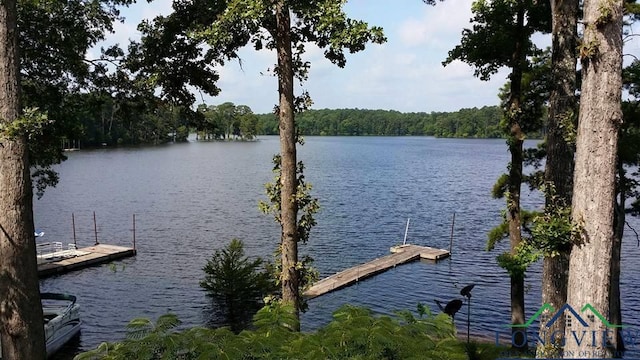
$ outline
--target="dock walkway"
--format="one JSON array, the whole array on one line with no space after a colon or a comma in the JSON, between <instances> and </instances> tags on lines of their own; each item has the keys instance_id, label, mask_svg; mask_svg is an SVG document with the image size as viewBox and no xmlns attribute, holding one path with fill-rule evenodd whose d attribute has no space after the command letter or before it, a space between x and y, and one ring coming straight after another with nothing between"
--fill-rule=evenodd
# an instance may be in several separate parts
<instances>
[{"instance_id":1,"label":"dock walkway","mask_svg":"<svg viewBox=\"0 0 640 360\"><path fill-rule=\"evenodd\" d=\"M38 264L38 274L40 278L43 278L58 274L61 274L114 260L136 255L136 250L133 248L111 245L99 244L94 246L73 250L75 254L67 254L57 259L52 259ZM67 253L72 250L64 250L63 252Z\"/></svg>"},{"instance_id":2,"label":"dock walkway","mask_svg":"<svg viewBox=\"0 0 640 360\"><path fill-rule=\"evenodd\" d=\"M335 290L348 286L360 280L385 271L393 267L422 258L437 261L450 256L450 252L446 250L407 244L393 247L389 250L393 253L371 261L342 271L328 277L317 282L310 288L304 292L304 296L308 299L314 298Z\"/></svg>"}]
</instances>

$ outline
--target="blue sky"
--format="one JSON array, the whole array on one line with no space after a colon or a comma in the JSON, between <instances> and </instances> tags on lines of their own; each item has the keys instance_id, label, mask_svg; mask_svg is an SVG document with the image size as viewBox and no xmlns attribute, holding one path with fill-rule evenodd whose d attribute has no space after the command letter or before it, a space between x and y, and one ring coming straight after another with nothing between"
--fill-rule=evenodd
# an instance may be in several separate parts
<instances>
[{"instance_id":1,"label":"blue sky","mask_svg":"<svg viewBox=\"0 0 640 360\"><path fill-rule=\"evenodd\" d=\"M383 27L389 41L381 45L369 45L365 51L348 56L346 68L341 69L324 59L321 50L309 46L305 58L312 63L308 82L295 89L298 93L303 90L308 90L314 102L313 108L350 108L395 110L406 112L454 111L464 108L498 104L497 92L506 81L506 69L495 75L490 81L481 81L473 76L473 70L464 63L455 62L444 68L441 63L449 51L459 43L461 31L469 26L471 0L447 0L434 6L424 5L421 0L350 0L344 9L350 17ZM241 50L242 68L236 61L218 69L221 77L217 85L223 90L216 98L205 96L204 102L214 105L229 101L239 105L247 105L257 113L270 112L278 100L276 78L266 75L260 75L275 64L275 53L267 51L257 52L251 48ZM122 12L128 21L117 26L109 41L125 44L127 39L140 37L135 28L140 19L153 17L159 14L168 14L171 10L171 0L156 0L151 3L142 0ZM638 44L630 52L638 53ZM198 103L203 101L198 94Z\"/></svg>"}]
</instances>

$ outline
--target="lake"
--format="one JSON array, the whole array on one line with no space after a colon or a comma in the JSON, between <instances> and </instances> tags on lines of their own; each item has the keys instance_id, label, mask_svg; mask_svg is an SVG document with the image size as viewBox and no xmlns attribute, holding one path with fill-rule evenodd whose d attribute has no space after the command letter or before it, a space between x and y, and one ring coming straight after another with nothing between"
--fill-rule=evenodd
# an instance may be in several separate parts
<instances>
[{"instance_id":1,"label":"lake","mask_svg":"<svg viewBox=\"0 0 640 360\"><path fill-rule=\"evenodd\" d=\"M72 242L72 217L74 213L78 247L88 246L94 243L93 211L96 215L99 241L109 244L130 245L132 237L132 215L136 214L136 237L138 253L137 257L42 280L41 291L76 294L82 307L83 328L80 338L57 358L65 358L78 351L90 349L102 342L123 339L127 322L136 317L155 318L169 312L177 314L185 326L211 324L213 307L199 286L205 261L234 237L244 240L248 255L270 257L279 240L279 226L258 210L258 200L265 200L264 184L273 179L271 158L279 149L278 137L262 137L257 142L194 142L153 147L85 150L68 153L69 160L56 167L60 174L60 184L34 203L36 227L47 233L41 241ZM309 301L309 311L302 315L302 330L312 330L330 321L332 312L345 303L366 306L383 315L402 309L414 310L419 301L438 311L433 299L446 301L460 297L459 290L467 284L474 284L470 331L476 336L492 338L510 322L509 281L504 271L496 265L495 256L508 247L507 241L492 253L484 251L488 231L499 222L504 200L490 198L490 190L497 177L505 171L509 157L505 140L440 139L425 137L307 137L305 146L299 147L299 158L306 163L306 180L313 185L312 194L320 199L321 209L309 243L300 250L315 258L315 265L322 277L389 253L389 247L402 242L407 218L411 218L408 243L448 249L452 217L456 213L453 257L435 264L424 260L398 267L349 287ZM635 237L627 234L623 247L622 301L624 324L640 326L638 287L634 281L640 274L640 252ZM540 307L540 264L533 266L527 278L527 313L529 317ZM523 191L523 204L528 208L540 208L542 201L540 194ZM465 330L466 305L456 321L461 332ZM629 221L639 228L637 218Z\"/></svg>"}]
</instances>

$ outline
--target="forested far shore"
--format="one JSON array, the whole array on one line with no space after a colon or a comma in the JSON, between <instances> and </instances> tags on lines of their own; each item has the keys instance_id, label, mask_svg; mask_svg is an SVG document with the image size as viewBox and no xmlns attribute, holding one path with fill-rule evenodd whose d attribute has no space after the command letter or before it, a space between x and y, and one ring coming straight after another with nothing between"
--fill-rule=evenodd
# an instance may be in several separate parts
<instances>
[{"instance_id":1,"label":"forested far shore","mask_svg":"<svg viewBox=\"0 0 640 360\"><path fill-rule=\"evenodd\" d=\"M426 136L472 138L501 138L503 133L500 127L502 112L499 106L485 106L481 108L467 108L454 112L413 112L407 113L391 110L343 109L329 109L309 110L296 115L296 123L301 135L340 136ZM259 133L267 135L278 135L278 118L273 114L260 114L258 123Z\"/></svg>"},{"instance_id":2,"label":"forested far shore","mask_svg":"<svg viewBox=\"0 0 640 360\"><path fill-rule=\"evenodd\" d=\"M254 114L249 106L235 104L228 102L217 105L200 104L195 112L179 106L172 106L160 103L153 104L96 97L85 93L78 101L81 115L76 117L77 125L62 138L63 147L72 147L68 144L79 144L83 147L93 147L146 144L187 141L188 129L197 132L199 139L218 140L251 140L257 135L279 135L278 118L273 114ZM309 110L296 114L295 119L300 134L311 136L425 136L467 138L502 138L504 133L499 125L504 115L500 106L485 106L481 108L466 108L453 112L415 112L405 113L393 110L348 109L329 109ZM529 138L542 138L542 132L527 134Z\"/></svg>"}]
</instances>

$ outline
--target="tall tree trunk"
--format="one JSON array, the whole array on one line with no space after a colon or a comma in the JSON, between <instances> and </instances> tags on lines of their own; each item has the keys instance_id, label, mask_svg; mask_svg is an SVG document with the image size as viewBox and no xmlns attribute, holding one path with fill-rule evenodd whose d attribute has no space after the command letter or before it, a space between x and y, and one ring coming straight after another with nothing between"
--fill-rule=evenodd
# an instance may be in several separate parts
<instances>
[{"instance_id":1,"label":"tall tree trunk","mask_svg":"<svg viewBox=\"0 0 640 360\"><path fill-rule=\"evenodd\" d=\"M522 177L523 149L523 140L512 138L509 149L511 153L511 164L509 173L510 185L509 183L508 212L509 230L511 254L515 255L519 246L522 241L521 234L521 218L520 197ZM524 288L524 274L516 274L511 276L511 320L512 324L525 324ZM519 328L513 328L515 337L514 344L524 344L526 340ZM515 123L511 126L519 129L519 125Z\"/></svg>"},{"instance_id":2,"label":"tall tree trunk","mask_svg":"<svg viewBox=\"0 0 640 360\"><path fill-rule=\"evenodd\" d=\"M621 254L622 239L624 234L624 230L626 218L625 212L627 184L625 173L621 159L617 162L618 181L617 194L617 199L614 205L614 240L612 248L611 271L610 300L610 323L618 325L622 325L622 320L620 290ZM612 336L612 345L616 352L622 352L625 348L623 338L621 333L621 329L617 329Z\"/></svg>"},{"instance_id":3,"label":"tall tree trunk","mask_svg":"<svg viewBox=\"0 0 640 360\"><path fill-rule=\"evenodd\" d=\"M518 246L522 243L521 230L521 216L520 197L523 178L522 170L523 166L523 144L525 136L522 130L520 114L521 110L522 77L526 59L524 50L525 40L521 37L516 40L515 50L512 56L513 65L510 77L510 96L508 101L507 112L509 123L509 150L511 154L511 161L509 169L509 174L507 206L511 254L515 256ZM511 276L511 321L513 325L525 323L524 284L524 274L516 274ZM527 340L519 328L513 328L514 335L513 342L523 349ZM520 29L524 29L524 5L520 2L517 18L517 25ZM524 30L519 33L524 37Z\"/></svg>"},{"instance_id":4,"label":"tall tree trunk","mask_svg":"<svg viewBox=\"0 0 640 360\"><path fill-rule=\"evenodd\" d=\"M2 356L3 360L44 359L46 355L45 350L43 320L37 272L32 203L32 194L26 140L23 135L14 139L0 138L0 147L0 341L2 345ZM12 122L20 115L20 105L18 75L19 63L17 43L16 8L16 0L3 0L0 4L0 123Z\"/></svg>"},{"instance_id":5,"label":"tall tree trunk","mask_svg":"<svg viewBox=\"0 0 640 360\"><path fill-rule=\"evenodd\" d=\"M282 232L281 236L282 266L282 296L283 302L291 304L295 307L296 315L299 319L299 310L300 300L298 271L296 267L298 260L297 204L295 198L297 187L296 168L297 164L296 153L296 134L294 118L294 107L292 54L290 34L290 18L289 9L285 1L281 0L276 5L276 42L278 61L279 99L279 120L281 167L281 220Z\"/></svg>"},{"instance_id":6,"label":"tall tree trunk","mask_svg":"<svg viewBox=\"0 0 640 360\"><path fill-rule=\"evenodd\" d=\"M571 252L567 303L575 309L581 309L589 303L601 314L608 316L610 307L611 256L614 239L614 216L616 163L619 129L622 119L621 105L622 37L623 0L585 0L584 5L584 37L580 50L582 62L582 86L577 137L572 215L573 220L582 230L579 244L575 244ZM586 354L588 359L611 356L604 335L612 332L597 319L584 330L576 320L566 327L566 336L565 354ZM572 331L579 333L586 330L595 338L594 347L575 341Z\"/></svg>"},{"instance_id":7,"label":"tall tree trunk","mask_svg":"<svg viewBox=\"0 0 640 360\"><path fill-rule=\"evenodd\" d=\"M552 14L552 74L553 88L551 93L547 137L547 155L545 173L545 184L553 186L553 193L547 194L546 207L570 206L572 199L574 160L574 146L567 141L567 122L574 124L576 113L576 52L578 0L551 0ZM562 248L555 257L545 256L543 260L543 270L541 282L543 304L547 303L552 305L554 309L559 309L566 303L570 248ZM545 327L546 321L541 321L540 338L547 341L547 347L540 346L537 354L539 358L556 357L560 355L561 339L550 339L551 334L564 334L565 324L564 317L559 317L550 328ZM543 314L545 320L554 314Z\"/></svg>"}]
</instances>

